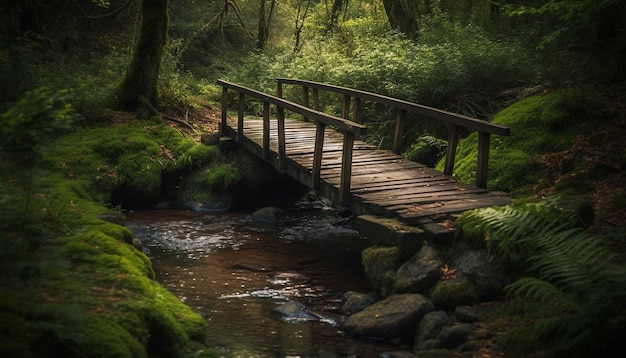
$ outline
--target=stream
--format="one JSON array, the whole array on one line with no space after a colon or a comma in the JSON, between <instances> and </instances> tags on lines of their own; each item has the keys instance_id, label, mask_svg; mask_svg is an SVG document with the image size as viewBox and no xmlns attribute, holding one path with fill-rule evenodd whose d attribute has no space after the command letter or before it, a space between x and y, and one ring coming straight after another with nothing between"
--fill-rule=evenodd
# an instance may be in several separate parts
<instances>
[{"instance_id":1,"label":"stream","mask_svg":"<svg viewBox=\"0 0 626 358\"><path fill-rule=\"evenodd\" d=\"M178 210L157 210L128 212L126 224L143 243L151 259L159 282L207 320L208 326L207 346L219 350L226 357L370 357L395 348L380 342L353 339L343 334L337 322L341 319L342 295L348 291L367 292L371 290L362 270L360 254L367 243L354 231L332 223L339 219L332 210L291 210L286 221L277 226L255 222L247 212L216 213L200 213ZM296 301L306 306L307 318L286 318L274 310L290 301Z\"/></svg>"}]
</instances>

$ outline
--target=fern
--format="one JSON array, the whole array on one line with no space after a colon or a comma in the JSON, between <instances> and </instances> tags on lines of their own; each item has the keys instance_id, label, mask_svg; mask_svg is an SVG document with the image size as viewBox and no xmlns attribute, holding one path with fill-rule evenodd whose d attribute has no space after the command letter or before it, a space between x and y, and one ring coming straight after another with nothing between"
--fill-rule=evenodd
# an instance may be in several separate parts
<instances>
[{"instance_id":1,"label":"fern","mask_svg":"<svg viewBox=\"0 0 626 358\"><path fill-rule=\"evenodd\" d=\"M508 295L520 298L529 308L523 318L527 322L508 334L508 349L529 354L531 349L542 350L546 356L563 357L586 357L600 354L620 343L626 330L626 311L622 308L626 299L626 267L616 264L617 258L603 246L602 240L583 231L578 225L576 215L558 208L558 201L550 200L539 203L497 208L480 209L464 213L457 221L462 237L467 233L476 236L479 232L484 239L489 253L501 263L508 265L510 272L523 276L506 288Z\"/></svg>"}]
</instances>

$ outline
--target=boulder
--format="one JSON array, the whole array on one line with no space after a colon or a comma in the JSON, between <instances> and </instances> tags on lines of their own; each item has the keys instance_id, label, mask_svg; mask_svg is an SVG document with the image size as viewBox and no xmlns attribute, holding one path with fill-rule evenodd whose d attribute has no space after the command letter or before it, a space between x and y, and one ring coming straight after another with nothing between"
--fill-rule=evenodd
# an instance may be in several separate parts
<instances>
[{"instance_id":1,"label":"boulder","mask_svg":"<svg viewBox=\"0 0 626 358\"><path fill-rule=\"evenodd\" d=\"M471 307L467 306L460 305L455 307L454 313L458 321L467 323L471 323L482 320L482 318L478 312Z\"/></svg>"},{"instance_id":2,"label":"boulder","mask_svg":"<svg viewBox=\"0 0 626 358\"><path fill-rule=\"evenodd\" d=\"M441 276L441 269L443 262L438 258L439 254L437 250L431 246L426 245L409 260L402 265L396 272L393 290L396 293L424 293L431 289L434 284Z\"/></svg>"},{"instance_id":3,"label":"boulder","mask_svg":"<svg viewBox=\"0 0 626 358\"><path fill-rule=\"evenodd\" d=\"M452 260L451 267L456 268L456 272L457 278L467 278L477 289L481 300L490 300L502 295L504 287L512 281L503 272L501 268L494 262L487 260L486 254L486 250L471 250L462 253Z\"/></svg>"},{"instance_id":4,"label":"boulder","mask_svg":"<svg viewBox=\"0 0 626 358\"><path fill-rule=\"evenodd\" d=\"M252 218L256 221L268 224L277 225L287 217L287 213L282 209L275 207L265 207L256 211L252 214Z\"/></svg>"},{"instance_id":5,"label":"boulder","mask_svg":"<svg viewBox=\"0 0 626 358\"><path fill-rule=\"evenodd\" d=\"M448 315L445 311L433 311L424 316L418 327L416 336L414 342L414 348L416 352L423 350L431 349L437 347L437 343L440 338L442 329L449 324L450 319Z\"/></svg>"},{"instance_id":6,"label":"boulder","mask_svg":"<svg viewBox=\"0 0 626 358\"><path fill-rule=\"evenodd\" d=\"M277 307L272 310L278 313L287 321L314 321L318 320L318 317L308 312L307 308L303 303L296 301L290 300L282 305Z\"/></svg>"},{"instance_id":7,"label":"boulder","mask_svg":"<svg viewBox=\"0 0 626 358\"><path fill-rule=\"evenodd\" d=\"M346 318L343 324L345 331L352 336L373 337L387 339L398 337L412 338L415 334L416 328L419 323L426 314L434 310L432 303L425 297L419 294L397 294L376 303Z\"/></svg>"},{"instance_id":8,"label":"boulder","mask_svg":"<svg viewBox=\"0 0 626 358\"><path fill-rule=\"evenodd\" d=\"M457 278L453 280L443 280L438 282L430 293L430 298L437 309L452 309L459 305L469 305L478 303L479 299L479 295L477 290L473 284L468 280L464 278Z\"/></svg>"},{"instance_id":9,"label":"boulder","mask_svg":"<svg viewBox=\"0 0 626 358\"><path fill-rule=\"evenodd\" d=\"M395 279L395 273L400 264L400 250L396 247L371 247L362 251L362 262L365 273L370 283L379 296L383 298L387 297L391 294Z\"/></svg>"},{"instance_id":10,"label":"boulder","mask_svg":"<svg viewBox=\"0 0 626 358\"><path fill-rule=\"evenodd\" d=\"M359 233L373 243L381 243L392 246L398 247L402 257L407 258L411 256L421 248L424 241L424 231L418 228L409 226L402 223L395 219L384 218L371 215L361 215L356 218L355 222L355 226Z\"/></svg>"},{"instance_id":11,"label":"boulder","mask_svg":"<svg viewBox=\"0 0 626 358\"><path fill-rule=\"evenodd\" d=\"M442 347L449 349L454 349L458 347L462 344L466 342L468 338L474 331L473 325L466 323L451 325L448 329L443 331L443 336L441 342Z\"/></svg>"},{"instance_id":12,"label":"boulder","mask_svg":"<svg viewBox=\"0 0 626 358\"><path fill-rule=\"evenodd\" d=\"M345 300L343 304L341 309L344 314L350 315L360 311L373 304L378 301L378 296L375 292L365 293L359 293L351 291L345 294L344 297Z\"/></svg>"}]
</instances>

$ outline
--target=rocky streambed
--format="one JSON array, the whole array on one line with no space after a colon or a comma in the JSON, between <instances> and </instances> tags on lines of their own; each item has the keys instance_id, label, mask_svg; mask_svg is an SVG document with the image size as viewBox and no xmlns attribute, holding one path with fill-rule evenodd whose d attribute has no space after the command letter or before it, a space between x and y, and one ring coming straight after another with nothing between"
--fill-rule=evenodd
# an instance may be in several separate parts
<instances>
[{"instance_id":1,"label":"rocky streambed","mask_svg":"<svg viewBox=\"0 0 626 358\"><path fill-rule=\"evenodd\" d=\"M175 210L159 210L130 213L126 224L142 241L152 259L158 280L173 293L205 317L209 326L207 347L218 349L227 357L299 356L401 357L430 352L469 352L479 348L470 342L474 339L486 339L481 316L470 305L498 297L507 279L486 259L484 251L464 249L427 241L418 231L411 230L411 245L388 245L381 237L396 236L406 228L372 218L341 218L323 201L304 201L285 209L268 207L255 212L205 213Z\"/></svg>"}]
</instances>

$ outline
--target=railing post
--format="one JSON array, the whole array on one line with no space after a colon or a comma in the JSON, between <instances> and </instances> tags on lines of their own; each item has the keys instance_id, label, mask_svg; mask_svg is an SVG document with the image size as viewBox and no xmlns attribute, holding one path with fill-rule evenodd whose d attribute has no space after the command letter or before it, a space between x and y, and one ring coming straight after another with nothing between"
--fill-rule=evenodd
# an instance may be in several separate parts
<instances>
[{"instance_id":1,"label":"railing post","mask_svg":"<svg viewBox=\"0 0 626 358\"><path fill-rule=\"evenodd\" d=\"M357 97L355 97L354 100L354 109L353 118L354 122L359 123L360 123L360 117L361 107L362 101L361 103L361 98Z\"/></svg>"},{"instance_id":2,"label":"railing post","mask_svg":"<svg viewBox=\"0 0 626 358\"><path fill-rule=\"evenodd\" d=\"M316 135L314 153L312 173L312 181L311 186L314 190L318 190L320 186L321 167L323 152L324 139L326 124L322 122L316 122Z\"/></svg>"},{"instance_id":3,"label":"railing post","mask_svg":"<svg viewBox=\"0 0 626 358\"><path fill-rule=\"evenodd\" d=\"M305 107L309 107L309 89L306 85L302 87L303 91L303 104ZM307 122L309 121L309 118L305 116L304 117L304 121Z\"/></svg>"},{"instance_id":4,"label":"railing post","mask_svg":"<svg viewBox=\"0 0 626 358\"><path fill-rule=\"evenodd\" d=\"M444 167L444 173L451 176L453 173L455 162L456 151L460 135L460 127L451 123L450 127L450 131L448 139L448 144L446 152L446 157Z\"/></svg>"},{"instance_id":5,"label":"railing post","mask_svg":"<svg viewBox=\"0 0 626 358\"><path fill-rule=\"evenodd\" d=\"M282 170L286 167L286 151L285 128L285 110L281 106L277 106L277 115L278 137L278 168Z\"/></svg>"},{"instance_id":6,"label":"railing post","mask_svg":"<svg viewBox=\"0 0 626 358\"><path fill-rule=\"evenodd\" d=\"M406 110L397 109L397 114L395 131L394 138L393 147L392 149L395 154L400 154L401 149L402 145L402 141L404 134L404 125L406 118Z\"/></svg>"},{"instance_id":7,"label":"railing post","mask_svg":"<svg viewBox=\"0 0 626 358\"><path fill-rule=\"evenodd\" d=\"M349 119L350 107L351 97L348 95L344 95L342 107L342 118L347 119Z\"/></svg>"},{"instance_id":8,"label":"railing post","mask_svg":"<svg viewBox=\"0 0 626 358\"><path fill-rule=\"evenodd\" d=\"M227 133L227 123L228 95L228 91L227 87L223 86L222 92L221 109L221 119L220 134L222 135L226 135Z\"/></svg>"},{"instance_id":9,"label":"railing post","mask_svg":"<svg viewBox=\"0 0 626 358\"><path fill-rule=\"evenodd\" d=\"M283 83L279 81L277 83L277 97L282 98L283 96Z\"/></svg>"},{"instance_id":10,"label":"railing post","mask_svg":"<svg viewBox=\"0 0 626 358\"><path fill-rule=\"evenodd\" d=\"M270 104L267 102L263 102L263 154L265 159L269 161L270 155L270 124L269 120L270 108Z\"/></svg>"},{"instance_id":11,"label":"railing post","mask_svg":"<svg viewBox=\"0 0 626 358\"><path fill-rule=\"evenodd\" d=\"M351 180L352 158L354 140L355 134L350 132L345 132L344 137L342 159L341 179L340 184L340 195L341 205L347 208L351 207L350 206L351 192L350 194Z\"/></svg>"},{"instance_id":12,"label":"railing post","mask_svg":"<svg viewBox=\"0 0 626 358\"><path fill-rule=\"evenodd\" d=\"M237 142L241 142L243 140L244 136L244 123L245 101L245 94L243 93L239 93L238 113L237 132Z\"/></svg>"},{"instance_id":13,"label":"railing post","mask_svg":"<svg viewBox=\"0 0 626 358\"><path fill-rule=\"evenodd\" d=\"M319 92L317 88L313 88L313 109L316 109L314 110L319 111L320 109L319 96Z\"/></svg>"},{"instance_id":14,"label":"railing post","mask_svg":"<svg viewBox=\"0 0 626 358\"><path fill-rule=\"evenodd\" d=\"M490 140L490 133L484 132L479 132L478 145L478 164L477 171L476 186L480 188L487 188L488 166Z\"/></svg>"}]
</instances>

